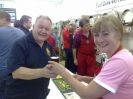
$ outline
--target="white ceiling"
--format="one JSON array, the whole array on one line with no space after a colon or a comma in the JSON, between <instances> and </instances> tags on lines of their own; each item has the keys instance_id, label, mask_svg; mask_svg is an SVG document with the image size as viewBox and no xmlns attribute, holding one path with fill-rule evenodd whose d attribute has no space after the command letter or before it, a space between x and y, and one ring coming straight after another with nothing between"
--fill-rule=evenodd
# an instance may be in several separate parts
<instances>
[{"instance_id":1,"label":"white ceiling","mask_svg":"<svg viewBox=\"0 0 133 99\"><path fill-rule=\"evenodd\" d=\"M47 15L54 21L52 22L56 22L60 20L65 20L69 19L78 18L82 15L89 15L94 13L94 11L95 5L94 0L16 0L17 16L18 20L23 14L27 14L32 16L33 18L33 22L37 16L41 14Z\"/></svg>"},{"instance_id":2,"label":"white ceiling","mask_svg":"<svg viewBox=\"0 0 133 99\"><path fill-rule=\"evenodd\" d=\"M121 2L120 2L106 6L105 6L98 8L96 6L97 3L101 4L102 3L106 0L0 0L0 4L4 3L4 7L9 8L16 8L17 14L17 19L18 19L24 14L25 14L29 15L33 17L33 23L37 16L38 16L42 14L45 15L49 16L53 21L54 22L56 22L62 20L66 20L75 18L79 18L82 15L94 15L94 14L107 12L107 10L102 10L105 9L115 8L115 11L116 10L120 11L127 8L132 8L133 2L132 0L124 0ZM121 7L120 6L124 5L128 4L130 4L129 5ZM112 0L108 0L106 1L110 1ZM119 7L117 8L114 7Z\"/></svg>"}]
</instances>

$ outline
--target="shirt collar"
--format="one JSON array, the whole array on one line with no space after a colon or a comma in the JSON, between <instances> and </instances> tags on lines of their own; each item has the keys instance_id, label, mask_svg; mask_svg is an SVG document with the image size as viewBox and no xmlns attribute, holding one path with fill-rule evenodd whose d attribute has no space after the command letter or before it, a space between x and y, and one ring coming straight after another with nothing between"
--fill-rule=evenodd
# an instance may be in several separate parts
<instances>
[{"instance_id":1,"label":"shirt collar","mask_svg":"<svg viewBox=\"0 0 133 99\"><path fill-rule=\"evenodd\" d=\"M32 33L29 33L27 36L28 40L33 44L40 47L36 42L34 38ZM43 47L44 45L44 44L48 43L46 42L48 41L44 41Z\"/></svg>"}]
</instances>

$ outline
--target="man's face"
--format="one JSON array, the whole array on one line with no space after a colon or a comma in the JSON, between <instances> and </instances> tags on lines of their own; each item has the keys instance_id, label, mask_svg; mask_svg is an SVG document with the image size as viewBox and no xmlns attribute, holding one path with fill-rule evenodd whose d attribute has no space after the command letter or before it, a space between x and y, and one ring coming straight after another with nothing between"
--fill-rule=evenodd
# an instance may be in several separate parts
<instances>
[{"instance_id":1,"label":"man's face","mask_svg":"<svg viewBox=\"0 0 133 99\"><path fill-rule=\"evenodd\" d=\"M37 43L42 43L47 40L51 33L51 31L52 23L47 19L42 18L38 20L34 26L33 31L33 35Z\"/></svg>"},{"instance_id":2,"label":"man's face","mask_svg":"<svg viewBox=\"0 0 133 99\"><path fill-rule=\"evenodd\" d=\"M32 24L32 19L30 17L26 23L26 28L29 29L31 28Z\"/></svg>"}]
</instances>

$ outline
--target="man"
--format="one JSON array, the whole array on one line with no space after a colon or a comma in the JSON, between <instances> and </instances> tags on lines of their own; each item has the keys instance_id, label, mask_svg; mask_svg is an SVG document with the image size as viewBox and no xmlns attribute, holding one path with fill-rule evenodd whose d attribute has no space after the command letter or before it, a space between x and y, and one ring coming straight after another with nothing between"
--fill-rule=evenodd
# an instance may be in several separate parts
<instances>
[{"instance_id":1,"label":"man","mask_svg":"<svg viewBox=\"0 0 133 99\"><path fill-rule=\"evenodd\" d=\"M55 77L55 75L54 75L48 71L45 67L50 59L51 58L49 57L54 55L54 53L51 46L47 42L47 40L51 33L52 23L51 19L49 17L45 16L39 16L36 20L32 33L30 33L24 37L20 39L14 44L13 48L9 57L8 64L8 69L9 77L7 80L6 95L6 99L46 99L47 96L49 92L48 86L49 84L49 77Z\"/></svg>"},{"instance_id":2,"label":"man","mask_svg":"<svg viewBox=\"0 0 133 99\"><path fill-rule=\"evenodd\" d=\"M23 32L24 31L25 34L29 34L30 33L29 29L31 28L32 24L32 18L31 17L27 15L23 15L20 20L20 28Z\"/></svg>"},{"instance_id":3,"label":"man","mask_svg":"<svg viewBox=\"0 0 133 99\"><path fill-rule=\"evenodd\" d=\"M74 62L72 48L72 40L73 38L71 34L73 32L72 30L70 34L70 32L68 28L69 28L69 25L68 22L64 23L64 27L62 32L63 42L66 59L65 57L65 67L69 70L74 73L76 73L76 68Z\"/></svg>"},{"instance_id":4,"label":"man","mask_svg":"<svg viewBox=\"0 0 133 99\"><path fill-rule=\"evenodd\" d=\"M5 79L7 75L7 59L11 48L14 42L19 38L23 36L24 36L24 34L21 30L10 26L10 15L6 12L0 12L0 99L3 99L4 97L5 83Z\"/></svg>"}]
</instances>

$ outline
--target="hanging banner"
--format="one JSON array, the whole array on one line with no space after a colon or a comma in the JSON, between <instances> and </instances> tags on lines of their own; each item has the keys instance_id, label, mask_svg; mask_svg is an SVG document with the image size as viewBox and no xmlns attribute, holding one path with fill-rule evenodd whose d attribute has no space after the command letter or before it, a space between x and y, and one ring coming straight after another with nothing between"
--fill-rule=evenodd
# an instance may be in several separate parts
<instances>
[{"instance_id":1,"label":"hanging banner","mask_svg":"<svg viewBox=\"0 0 133 99\"><path fill-rule=\"evenodd\" d=\"M105 10L114 8L128 5L133 4L133 0L97 0L96 3L96 11Z\"/></svg>"}]
</instances>

